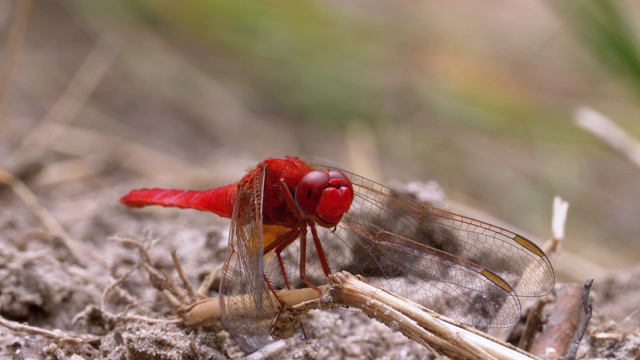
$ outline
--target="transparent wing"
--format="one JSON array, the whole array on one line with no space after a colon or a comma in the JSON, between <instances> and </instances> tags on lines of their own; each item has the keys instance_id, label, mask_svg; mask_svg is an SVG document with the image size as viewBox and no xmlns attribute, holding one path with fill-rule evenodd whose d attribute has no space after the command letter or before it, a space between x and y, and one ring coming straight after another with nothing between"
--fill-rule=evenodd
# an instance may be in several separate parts
<instances>
[{"instance_id":1,"label":"transparent wing","mask_svg":"<svg viewBox=\"0 0 640 360\"><path fill-rule=\"evenodd\" d=\"M222 321L229 332L245 351L251 352L272 341L270 334L271 323L277 312L263 278L263 230L262 205L265 168L257 168L254 172L254 176L239 189L233 213L227 254L220 286L220 303L222 314Z\"/></svg>"},{"instance_id":2,"label":"transparent wing","mask_svg":"<svg viewBox=\"0 0 640 360\"><path fill-rule=\"evenodd\" d=\"M323 233L323 242L335 242L338 236L346 246L349 255L343 250L333 257L332 272L343 267L363 275L374 284L419 303L445 315L475 326L490 327L510 326L517 322L521 312L518 296L539 296L549 293L554 283L554 274L548 258L537 246L522 236L491 224L429 206L385 186L341 169L352 180L355 196L353 204L336 231ZM354 257L356 261L346 262L349 256Z\"/></svg>"}]
</instances>

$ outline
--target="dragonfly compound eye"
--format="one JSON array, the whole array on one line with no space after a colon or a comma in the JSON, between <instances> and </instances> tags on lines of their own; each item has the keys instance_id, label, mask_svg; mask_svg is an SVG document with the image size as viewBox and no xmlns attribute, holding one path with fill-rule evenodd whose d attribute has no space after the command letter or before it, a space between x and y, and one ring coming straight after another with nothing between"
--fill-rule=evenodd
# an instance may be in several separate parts
<instances>
[{"instance_id":1,"label":"dragonfly compound eye","mask_svg":"<svg viewBox=\"0 0 640 360\"><path fill-rule=\"evenodd\" d=\"M335 226L349 209L353 198L353 189L350 180L340 171L313 171L305 175L299 182L295 197L297 205L300 211L306 215L315 215L318 221L321 226L330 227Z\"/></svg>"},{"instance_id":2,"label":"dragonfly compound eye","mask_svg":"<svg viewBox=\"0 0 640 360\"><path fill-rule=\"evenodd\" d=\"M301 178L296 189L295 198L298 209L305 215L311 215L315 213L317 207L323 192L329 185L330 177L329 173L321 171L311 171Z\"/></svg>"}]
</instances>

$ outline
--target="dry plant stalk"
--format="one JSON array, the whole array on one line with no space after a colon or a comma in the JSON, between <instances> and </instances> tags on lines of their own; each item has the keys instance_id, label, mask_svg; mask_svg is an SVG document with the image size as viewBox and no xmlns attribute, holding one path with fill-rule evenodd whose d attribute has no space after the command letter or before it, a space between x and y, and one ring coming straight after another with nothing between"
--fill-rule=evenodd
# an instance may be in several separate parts
<instances>
[{"instance_id":1,"label":"dry plant stalk","mask_svg":"<svg viewBox=\"0 0 640 360\"><path fill-rule=\"evenodd\" d=\"M184 315L184 324L190 327L197 328L214 326L220 320L221 312L218 298L209 298L197 302L189 306ZM301 289L278 291L278 297L285 303L285 309L292 309L304 305L308 302L318 301L318 292L310 288L305 288ZM253 297L250 295L243 295L241 296L236 296L239 304L246 303L246 300L242 300L242 297ZM324 295L327 293L328 285L318 287ZM280 304L273 294L271 298L277 308ZM229 300L233 302L233 297ZM314 308L314 305L309 308Z\"/></svg>"},{"instance_id":2,"label":"dry plant stalk","mask_svg":"<svg viewBox=\"0 0 640 360\"><path fill-rule=\"evenodd\" d=\"M454 359L535 359L535 357L509 344L504 343L472 328L446 318L408 300L365 283L362 279L347 272L342 272L330 275L331 285L320 287L325 295L321 301L316 291L312 289L281 290L278 294L285 304L285 309L290 309L299 314L315 308L346 306L357 308L386 325L394 331L399 331L409 338ZM218 298L210 298L191 305L184 314L184 324L193 328L214 326L219 321L220 313ZM273 304L278 304L277 300L272 295Z\"/></svg>"},{"instance_id":3,"label":"dry plant stalk","mask_svg":"<svg viewBox=\"0 0 640 360\"><path fill-rule=\"evenodd\" d=\"M346 272L339 272L330 277L333 284L330 293L336 303L356 307L385 324L395 331L400 331L406 336L425 346L432 347L442 354L457 359L535 359L535 357L511 345L491 337L468 326L447 318L408 300L368 284L361 279Z\"/></svg>"}]
</instances>

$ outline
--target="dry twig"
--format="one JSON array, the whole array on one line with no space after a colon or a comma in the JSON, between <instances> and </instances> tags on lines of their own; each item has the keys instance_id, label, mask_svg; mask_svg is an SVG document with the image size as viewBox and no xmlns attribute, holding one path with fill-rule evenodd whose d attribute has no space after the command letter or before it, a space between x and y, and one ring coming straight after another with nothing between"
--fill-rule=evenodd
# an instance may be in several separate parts
<instances>
[{"instance_id":1,"label":"dry twig","mask_svg":"<svg viewBox=\"0 0 640 360\"><path fill-rule=\"evenodd\" d=\"M575 121L578 126L594 135L618 153L640 168L640 142L632 137L626 132L611 120L593 109L588 107L582 107L577 110L575 116Z\"/></svg>"},{"instance_id":2,"label":"dry twig","mask_svg":"<svg viewBox=\"0 0 640 360\"><path fill-rule=\"evenodd\" d=\"M194 301L198 298L190 282L187 277L177 256L176 249L171 249L171 255L174 266L179 275L179 276L186 291L191 300Z\"/></svg>"},{"instance_id":3,"label":"dry twig","mask_svg":"<svg viewBox=\"0 0 640 360\"><path fill-rule=\"evenodd\" d=\"M113 239L119 242L137 249L140 256L140 265L146 270L149 275L152 286L161 292L167 300L176 310L178 314L183 314L194 302L197 298L189 284L186 289L179 286L167 272L156 269L153 264L147 249L144 243L138 240L129 238L114 237ZM183 282L188 284L188 280L182 269L182 268L174 254L172 254L176 268Z\"/></svg>"},{"instance_id":4,"label":"dry twig","mask_svg":"<svg viewBox=\"0 0 640 360\"><path fill-rule=\"evenodd\" d=\"M593 284L593 279L589 279L585 281L583 294L582 295L582 303L585 314L585 318L579 330L576 332L570 347L564 357L562 357L562 360L575 360L577 353L579 345L586 332L591 319L592 313L592 305L590 301L590 290Z\"/></svg>"},{"instance_id":5,"label":"dry twig","mask_svg":"<svg viewBox=\"0 0 640 360\"><path fill-rule=\"evenodd\" d=\"M57 340L57 341L62 342L84 343L88 343L100 341L102 337L100 336L74 335L70 335L60 330L49 330L12 321L4 318L0 316L0 325L1 325L13 331L26 333L34 335L38 335Z\"/></svg>"}]
</instances>

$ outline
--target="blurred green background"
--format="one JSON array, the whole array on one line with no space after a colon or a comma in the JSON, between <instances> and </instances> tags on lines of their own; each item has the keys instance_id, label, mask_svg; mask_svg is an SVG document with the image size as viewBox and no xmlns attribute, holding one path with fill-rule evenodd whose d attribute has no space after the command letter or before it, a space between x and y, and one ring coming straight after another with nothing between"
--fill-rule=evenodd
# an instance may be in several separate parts
<instances>
[{"instance_id":1,"label":"blurred green background","mask_svg":"<svg viewBox=\"0 0 640 360\"><path fill-rule=\"evenodd\" d=\"M110 188L115 182L149 186L211 187L239 179L246 168L269 156L306 155L328 158L355 172L382 181L436 180L452 200L474 207L542 240L550 236L552 196L559 195L570 203L565 252L555 263L563 277L577 280L600 275L607 269L627 269L640 259L640 169L575 124L575 110L587 105L611 118L634 137L640 135L640 68L637 19L640 6L630 1L518 2L494 1L276 1L62 0L32 2L19 44L8 41L17 21L16 0L0 4L3 59L16 59L10 72L4 71L5 107L1 124L0 152L4 167L14 171L37 159L48 171L40 174L32 186L42 192L55 190L52 174L80 161L91 175L86 191Z\"/></svg>"}]
</instances>

